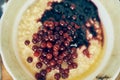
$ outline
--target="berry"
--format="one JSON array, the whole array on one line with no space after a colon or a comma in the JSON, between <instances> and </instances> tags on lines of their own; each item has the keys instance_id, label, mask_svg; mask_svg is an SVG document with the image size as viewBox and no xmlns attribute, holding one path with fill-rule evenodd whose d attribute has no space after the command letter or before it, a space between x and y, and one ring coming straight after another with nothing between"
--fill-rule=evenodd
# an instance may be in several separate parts
<instances>
[{"instance_id":1,"label":"berry","mask_svg":"<svg viewBox=\"0 0 120 80\"><path fill-rule=\"evenodd\" d=\"M60 73L56 73L54 76L55 79L58 80L59 80L61 76Z\"/></svg>"},{"instance_id":2,"label":"berry","mask_svg":"<svg viewBox=\"0 0 120 80\"><path fill-rule=\"evenodd\" d=\"M28 57L27 60L28 63L30 63L34 60L33 59L32 57Z\"/></svg>"},{"instance_id":3,"label":"berry","mask_svg":"<svg viewBox=\"0 0 120 80\"><path fill-rule=\"evenodd\" d=\"M34 52L34 56L37 57L41 54L38 52Z\"/></svg>"},{"instance_id":4,"label":"berry","mask_svg":"<svg viewBox=\"0 0 120 80\"><path fill-rule=\"evenodd\" d=\"M51 42L47 42L47 48L52 48L53 46Z\"/></svg>"},{"instance_id":5,"label":"berry","mask_svg":"<svg viewBox=\"0 0 120 80\"><path fill-rule=\"evenodd\" d=\"M39 61L36 65L36 68L40 69L42 67L42 63L40 62Z\"/></svg>"},{"instance_id":6,"label":"berry","mask_svg":"<svg viewBox=\"0 0 120 80\"><path fill-rule=\"evenodd\" d=\"M51 60L52 58L52 54L50 53L49 52L46 56L48 60Z\"/></svg>"},{"instance_id":7,"label":"berry","mask_svg":"<svg viewBox=\"0 0 120 80\"><path fill-rule=\"evenodd\" d=\"M30 42L29 40L25 40L24 44L27 46L31 43Z\"/></svg>"}]
</instances>

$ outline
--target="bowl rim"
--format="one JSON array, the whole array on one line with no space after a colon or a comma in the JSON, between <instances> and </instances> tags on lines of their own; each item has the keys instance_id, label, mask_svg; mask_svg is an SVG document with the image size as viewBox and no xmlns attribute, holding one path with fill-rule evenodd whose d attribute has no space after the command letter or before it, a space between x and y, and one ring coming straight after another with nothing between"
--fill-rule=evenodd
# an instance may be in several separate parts
<instances>
[{"instance_id":1,"label":"bowl rim","mask_svg":"<svg viewBox=\"0 0 120 80\"><path fill-rule=\"evenodd\" d=\"M15 79L14 74L12 74L10 69L11 68L7 67L7 62L4 61L6 61L3 54L2 50L1 46L2 48L1 43L1 36L0 37L0 52L3 60L3 64L4 62L5 67L11 75L13 79ZM2 19L4 18L5 14L3 12L3 17L2 15L0 25L2 24ZM10 0L9 2L8 0L8 5L12 3L12 0ZM5 11L6 13L7 8ZM0 35L1 35L1 31L0 33ZM100 3L99 5L101 5ZM1 26L0 29L1 30ZM97 0L94 0L95 1ZM8 6L7 5L7 7L8 7ZM120 72L120 69L119 70ZM92 1L93 1L93 0L92 0Z\"/></svg>"}]
</instances>

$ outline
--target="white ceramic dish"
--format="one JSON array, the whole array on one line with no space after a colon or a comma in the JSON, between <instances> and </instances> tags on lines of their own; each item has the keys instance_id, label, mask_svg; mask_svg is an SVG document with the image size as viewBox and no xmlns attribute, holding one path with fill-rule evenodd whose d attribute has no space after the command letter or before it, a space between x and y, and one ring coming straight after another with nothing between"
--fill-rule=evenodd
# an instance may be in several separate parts
<instances>
[{"instance_id":1,"label":"white ceramic dish","mask_svg":"<svg viewBox=\"0 0 120 80\"><path fill-rule=\"evenodd\" d=\"M16 30L19 22L23 13L28 7L34 0L28 1L30 0L10 0L8 3L7 7L2 18L0 30L0 52L2 56L2 58L6 68L13 78L15 80L32 80L28 73L27 75L27 70L24 69L19 62L15 54L15 52L16 52L14 48L15 46L14 42L14 38L16 34ZM96 70L96 71L91 74L91 75L86 78L86 80L91 80L96 77L99 73L103 75L97 76L99 77L103 76L104 77L106 75L110 77L108 78L114 80L113 78L116 73L112 74L114 75L110 75L108 74L112 72L110 71L114 69L113 64L114 66L117 62L115 59L116 63L112 63L110 64L109 60L113 60L113 57L111 55L119 56L120 55L117 51L115 47L119 45L117 44L112 44L116 41L119 42L116 37L115 38L116 33L113 33L116 31L116 28L113 27L112 24L111 20L108 14L99 0L91 0L97 5L99 12L99 13L102 23L103 23L106 37L105 43L106 47L105 54L100 65ZM119 69L119 67L117 67L113 70L116 71L120 70ZM105 68L109 65L113 65L112 66L111 68ZM101 73L103 72L100 71L104 70L108 72ZM117 30L118 32L120 31ZM114 48L112 47L115 46ZM118 59L120 58L115 58ZM120 66L119 64L118 66Z\"/></svg>"}]
</instances>

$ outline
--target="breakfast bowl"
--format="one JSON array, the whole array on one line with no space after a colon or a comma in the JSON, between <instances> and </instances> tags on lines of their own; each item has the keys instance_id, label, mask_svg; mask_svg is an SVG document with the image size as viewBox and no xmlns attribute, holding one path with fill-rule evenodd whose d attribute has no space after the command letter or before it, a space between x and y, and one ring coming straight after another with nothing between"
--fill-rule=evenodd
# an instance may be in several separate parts
<instances>
[{"instance_id":1,"label":"breakfast bowl","mask_svg":"<svg viewBox=\"0 0 120 80\"><path fill-rule=\"evenodd\" d=\"M45 79L38 78L40 77L35 75L43 70L40 71L40 66L36 66L38 62L43 65L42 67L47 70L45 65L49 65L45 62L45 64L43 60L47 58L42 59L43 61L40 62L41 58L39 58L40 57L40 51L36 52L33 48L37 44L37 48L40 44L40 48L45 49L43 45L42 47L40 42L43 42L45 41L40 39L40 41L38 44L35 42L34 38L36 38L35 34L40 34L41 30L43 29L47 32L44 28L47 25L46 22L48 23L50 22L45 21L48 17L43 18L48 14L44 14L51 11L53 11L52 10L50 6L62 5L61 1L57 2L56 0L48 0L44 1L40 0L34 0L28 1L30 0L24 0L18 1L10 0L8 3L1 20L0 35L0 49L2 57L3 62L6 68L14 80L36 80L34 79L41 80L46 80ZM113 66L117 64L118 57L114 62L115 57L112 56L119 56L118 51L114 48L119 45L114 42L119 42L115 35L117 34L115 32L117 28L113 26L111 19L105 8L103 6L100 1L96 0L92 0L87 2L89 3L90 2L90 5L94 6L97 11L98 15L96 19L85 21L86 22L84 26L80 24L80 31L82 27L84 32L84 27L87 35L87 29L92 30L90 31L94 33L94 32L90 27L91 25L96 27L96 33L98 28L101 32L98 31L99 36L95 37L94 39L89 37L84 39L89 41L90 45L88 49L91 53L90 55L84 53L84 55L83 55L81 50L85 48L86 50L87 43L86 41L84 45L80 44L79 48L80 50L77 49L77 51L80 55L79 54L77 59L76 59L78 67L75 66L76 68L72 70L70 68L69 72L70 70L69 76L67 75L68 79L67 77L61 74L63 73L59 70L60 73L53 67L52 72L50 72L46 79L47 80L54 80L54 75L56 72L62 76L63 77L59 80L74 80L72 79L79 80L89 80L98 79L98 80L102 77L108 76L106 77L112 79L115 74L111 75L112 70L116 71L117 74L119 70L119 65L114 70ZM57 58L52 56L52 58L51 59L48 55L47 59L49 59L48 63L50 63L50 65L54 66L54 65L58 60L53 61L52 59ZM54 31L55 34L57 34L57 30L59 33L58 29L54 30L51 26L49 30ZM51 54L49 52L49 56L50 55L56 51L56 47L55 46L55 50L53 46L53 50ZM42 36L39 36L47 41L47 38L45 38L46 35ZM67 65L70 60L70 59L75 58L77 57L73 57L66 61ZM63 21L61 21L59 26L63 26ZM55 40L49 42L55 42L51 44L53 44L59 41ZM47 49L52 48L48 44ZM63 51L67 51L73 48L68 49L68 48ZM74 5L70 8L74 10ZM79 31L79 26L77 24L77 27L76 27ZM76 47L76 46L72 44L71 47ZM60 50L58 55L62 54ZM65 13L67 16L69 11ZM62 31L58 34L62 35ZM109 67L111 64L111 67L107 69L108 65ZM48 20L53 21L51 18ZM69 22L66 22L68 26ZM53 17L52 15L56 15L54 14L50 15ZM67 1L68 0L64 0L62 1ZM94 22L94 21L98 21L99 22ZM84 36L81 38L84 38L85 34ZM67 47L67 44L62 44L66 45ZM109 61L113 60L113 62ZM57 21L56 17L55 20ZM58 14L57 17L59 16ZM65 42L67 41L62 41ZM38 52L39 54L36 53ZM96 55L94 54L97 53ZM43 73L42 76L43 78Z\"/></svg>"}]
</instances>

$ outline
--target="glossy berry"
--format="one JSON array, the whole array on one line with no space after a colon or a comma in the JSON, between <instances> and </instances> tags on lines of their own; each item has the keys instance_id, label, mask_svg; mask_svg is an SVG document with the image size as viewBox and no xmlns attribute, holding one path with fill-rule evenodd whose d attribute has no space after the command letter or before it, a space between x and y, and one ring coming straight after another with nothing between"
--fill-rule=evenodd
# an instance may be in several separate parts
<instances>
[{"instance_id":1,"label":"glossy berry","mask_svg":"<svg viewBox=\"0 0 120 80\"><path fill-rule=\"evenodd\" d=\"M84 51L83 49L83 54L89 58L90 58L90 54L88 50L86 48Z\"/></svg>"},{"instance_id":2,"label":"glossy berry","mask_svg":"<svg viewBox=\"0 0 120 80\"><path fill-rule=\"evenodd\" d=\"M53 35L49 35L48 37L50 41L53 41L54 40L54 36Z\"/></svg>"},{"instance_id":3,"label":"glossy berry","mask_svg":"<svg viewBox=\"0 0 120 80\"><path fill-rule=\"evenodd\" d=\"M58 34L63 35L63 31L62 30L58 32L60 33Z\"/></svg>"},{"instance_id":4,"label":"glossy berry","mask_svg":"<svg viewBox=\"0 0 120 80\"><path fill-rule=\"evenodd\" d=\"M37 39L38 37L37 33L34 33L32 37L34 38L32 39Z\"/></svg>"},{"instance_id":5,"label":"glossy berry","mask_svg":"<svg viewBox=\"0 0 120 80\"><path fill-rule=\"evenodd\" d=\"M47 42L47 48L52 48L53 46L51 42Z\"/></svg>"},{"instance_id":6,"label":"glossy berry","mask_svg":"<svg viewBox=\"0 0 120 80\"><path fill-rule=\"evenodd\" d=\"M24 44L27 46L31 43L30 42L29 40L25 40Z\"/></svg>"},{"instance_id":7,"label":"glossy berry","mask_svg":"<svg viewBox=\"0 0 120 80\"><path fill-rule=\"evenodd\" d=\"M41 77L40 73L36 73L35 76L36 80L37 79Z\"/></svg>"},{"instance_id":8,"label":"glossy berry","mask_svg":"<svg viewBox=\"0 0 120 80\"><path fill-rule=\"evenodd\" d=\"M75 59L79 56L78 55L77 53L73 53L72 56L73 59Z\"/></svg>"},{"instance_id":9,"label":"glossy berry","mask_svg":"<svg viewBox=\"0 0 120 80\"><path fill-rule=\"evenodd\" d=\"M72 48L71 49L71 53L76 53L77 49L74 47Z\"/></svg>"},{"instance_id":10,"label":"glossy berry","mask_svg":"<svg viewBox=\"0 0 120 80\"><path fill-rule=\"evenodd\" d=\"M47 73L51 72L52 68L51 70L51 67L47 67L46 69Z\"/></svg>"},{"instance_id":11,"label":"glossy berry","mask_svg":"<svg viewBox=\"0 0 120 80\"><path fill-rule=\"evenodd\" d=\"M69 41L65 41L64 44L65 46L69 46L70 42L69 44Z\"/></svg>"},{"instance_id":12,"label":"glossy berry","mask_svg":"<svg viewBox=\"0 0 120 80\"><path fill-rule=\"evenodd\" d=\"M60 25L63 26L65 25L65 21L61 20L60 21Z\"/></svg>"},{"instance_id":13,"label":"glossy berry","mask_svg":"<svg viewBox=\"0 0 120 80\"><path fill-rule=\"evenodd\" d=\"M54 29L54 22L53 21L49 21L49 25L50 29Z\"/></svg>"},{"instance_id":14,"label":"glossy berry","mask_svg":"<svg viewBox=\"0 0 120 80\"><path fill-rule=\"evenodd\" d=\"M59 80L61 76L60 73L56 73L54 76L55 79L58 80Z\"/></svg>"},{"instance_id":15,"label":"glossy berry","mask_svg":"<svg viewBox=\"0 0 120 80\"><path fill-rule=\"evenodd\" d=\"M42 67L42 63L40 62L39 61L36 65L36 68L40 69Z\"/></svg>"},{"instance_id":16,"label":"glossy berry","mask_svg":"<svg viewBox=\"0 0 120 80\"><path fill-rule=\"evenodd\" d=\"M28 57L27 60L28 64L29 63L33 62L33 58L32 57Z\"/></svg>"},{"instance_id":17,"label":"glossy berry","mask_svg":"<svg viewBox=\"0 0 120 80\"><path fill-rule=\"evenodd\" d=\"M42 48L46 48L47 45L46 42L41 42L40 47Z\"/></svg>"},{"instance_id":18,"label":"glossy berry","mask_svg":"<svg viewBox=\"0 0 120 80\"><path fill-rule=\"evenodd\" d=\"M69 69L65 69L64 72L67 74L69 74Z\"/></svg>"},{"instance_id":19,"label":"glossy berry","mask_svg":"<svg viewBox=\"0 0 120 80\"><path fill-rule=\"evenodd\" d=\"M46 70L41 70L40 72L40 76L41 75L45 77L47 73Z\"/></svg>"},{"instance_id":20,"label":"glossy berry","mask_svg":"<svg viewBox=\"0 0 120 80\"><path fill-rule=\"evenodd\" d=\"M68 78L69 75L66 73L62 73L62 78L64 79Z\"/></svg>"},{"instance_id":21,"label":"glossy berry","mask_svg":"<svg viewBox=\"0 0 120 80\"><path fill-rule=\"evenodd\" d=\"M61 64L56 64L55 67L55 69L60 70L61 66Z\"/></svg>"},{"instance_id":22,"label":"glossy berry","mask_svg":"<svg viewBox=\"0 0 120 80\"><path fill-rule=\"evenodd\" d=\"M51 60L50 63L51 66L53 66L57 63L53 60Z\"/></svg>"},{"instance_id":23,"label":"glossy berry","mask_svg":"<svg viewBox=\"0 0 120 80\"><path fill-rule=\"evenodd\" d=\"M80 26L76 24L75 23L75 28L78 29L80 28Z\"/></svg>"},{"instance_id":24,"label":"glossy berry","mask_svg":"<svg viewBox=\"0 0 120 80\"><path fill-rule=\"evenodd\" d=\"M44 58L43 56L40 56L39 59L41 62L45 59Z\"/></svg>"},{"instance_id":25,"label":"glossy berry","mask_svg":"<svg viewBox=\"0 0 120 80\"><path fill-rule=\"evenodd\" d=\"M51 60L52 58L52 54L50 53L49 52L46 56L48 60Z\"/></svg>"},{"instance_id":26,"label":"glossy berry","mask_svg":"<svg viewBox=\"0 0 120 80\"><path fill-rule=\"evenodd\" d=\"M57 60L58 65L59 64L62 64L63 60Z\"/></svg>"},{"instance_id":27,"label":"glossy berry","mask_svg":"<svg viewBox=\"0 0 120 80\"><path fill-rule=\"evenodd\" d=\"M73 69L76 69L78 66L78 64L74 62L73 64L72 62Z\"/></svg>"},{"instance_id":28,"label":"glossy berry","mask_svg":"<svg viewBox=\"0 0 120 80\"><path fill-rule=\"evenodd\" d=\"M70 8L73 10L77 7L76 6L75 4L71 4Z\"/></svg>"},{"instance_id":29,"label":"glossy berry","mask_svg":"<svg viewBox=\"0 0 120 80\"><path fill-rule=\"evenodd\" d=\"M54 44L53 49L55 52L59 50L59 45L55 45Z\"/></svg>"},{"instance_id":30,"label":"glossy berry","mask_svg":"<svg viewBox=\"0 0 120 80\"><path fill-rule=\"evenodd\" d=\"M46 77L45 76L41 76L36 80L46 80Z\"/></svg>"},{"instance_id":31,"label":"glossy berry","mask_svg":"<svg viewBox=\"0 0 120 80\"><path fill-rule=\"evenodd\" d=\"M75 16L74 14L72 17L73 20L76 20L77 18L76 14Z\"/></svg>"},{"instance_id":32,"label":"glossy berry","mask_svg":"<svg viewBox=\"0 0 120 80\"><path fill-rule=\"evenodd\" d=\"M36 45L34 45L33 47L32 45L32 49L34 52L38 50L38 46Z\"/></svg>"},{"instance_id":33,"label":"glossy berry","mask_svg":"<svg viewBox=\"0 0 120 80\"><path fill-rule=\"evenodd\" d=\"M67 33L65 33L63 34L64 38L68 38L69 36L69 34Z\"/></svg>"},{"instance_id":34,"label":"glossy berry","mask_svg":"<svg viewBox=\"0 0 120 80\"><path fill-rule=\"evenodd\" d=\"M58 51L54 51L53 54L54 57L57 57L59 53Z\"/></svg>"},{"instance_id":35,"label":"glossy berry","mask_svg":"<svg viewBox=\"0 0 120 80\"><path fill-rule=\"evenodd\" d=\"M40 53L38 52L34 52L34 54L32 54L36 57L39 57Z\"/></svg>"}]
</instances>

